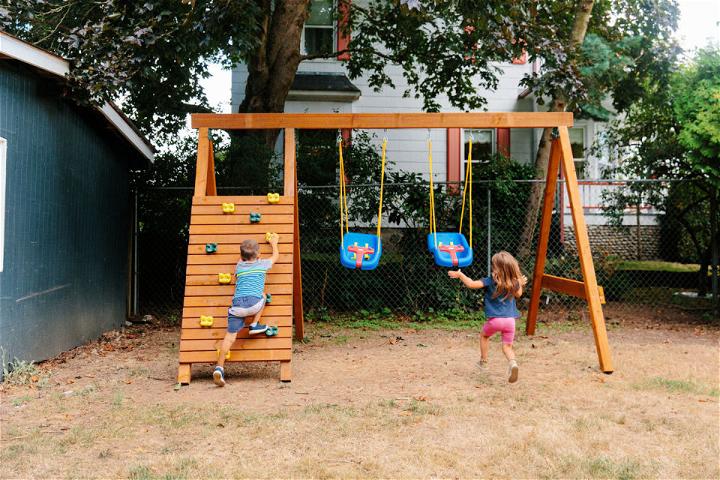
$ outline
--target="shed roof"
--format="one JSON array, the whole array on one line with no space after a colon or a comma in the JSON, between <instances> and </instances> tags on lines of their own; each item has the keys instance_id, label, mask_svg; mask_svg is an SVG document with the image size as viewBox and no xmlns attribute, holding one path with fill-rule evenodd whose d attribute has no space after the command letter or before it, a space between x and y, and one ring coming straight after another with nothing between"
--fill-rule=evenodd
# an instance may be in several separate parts
<instances>
[{"instance_id":1,"label":"shed roof","mask_svg":"<svg viewBox=\"0 0 720 480\"><path fill-rule=\"evenodd\" d=\"M68 61L61 57L17 38L0 30L0 58L7 57L65 79L70 70L70 65ZM95 108L121 137L126 141L145 158L149 161L154 161L154 150L152 146L131 121L111 102L107 102Z\"/></svg>"}]
</instances>

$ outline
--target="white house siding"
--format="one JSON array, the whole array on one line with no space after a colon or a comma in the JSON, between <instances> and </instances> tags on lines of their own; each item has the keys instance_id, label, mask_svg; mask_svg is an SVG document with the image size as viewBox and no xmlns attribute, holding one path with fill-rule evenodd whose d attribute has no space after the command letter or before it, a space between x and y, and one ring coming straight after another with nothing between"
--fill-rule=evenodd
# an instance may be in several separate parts
<instances>
[{"instance_id":1,"label":"white house siding","mask_svg":"<svg viewBox=\"0 0 720 480\"><path fill-rule=\"evenodd\" d=\"M333 112L350 113L422 112L422 100L413 98L404 98L403 93L408 87L399 66L391 65L386 70L396 88L385 88L378 93L369 86L366 75L352 81L361 91L360 98L354 101L287 101L285 111L289 113L329 113ZM387 132L388 142L388 158L394 162L397 169L418 172L427 177L429 173L426 144L427 130L393 130ZM532 68L530 64L516 65L503 65L504 71L496 91L492 92L484 91L488 99L487 111L532 111L533 105L530 99L518 100L518 96L521 91L519 80ZM532 160L535 149L533 132L529 130L513 129L511 133L511 156L518 161L527 162ZM446 181L446 130L432 130L431 135L433 146L433 166L435 181ZM232 107L235 112L244 96L247 74L246 65L240 65L233 70L232 79ZM331 60L301 62L299 72L346 72L341 62ZM445 112L460 111L450 105L446 98L440 98L441 110ZM381 139L385 132L376 130L373 132Z\"/></svg>"}]
</instances>

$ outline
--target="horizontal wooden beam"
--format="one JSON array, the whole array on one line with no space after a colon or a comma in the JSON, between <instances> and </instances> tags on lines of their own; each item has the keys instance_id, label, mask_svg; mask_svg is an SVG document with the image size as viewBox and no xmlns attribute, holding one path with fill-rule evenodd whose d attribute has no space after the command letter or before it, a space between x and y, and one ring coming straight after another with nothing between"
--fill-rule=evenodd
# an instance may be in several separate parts
<instances>
[{"instance_id":1,"label":"horizontal wooden beam","mask_svg":"<svg viewBox=\"0 0 720 480\"><path fill-rule=\"evenodd\" d=\"M585 299L585 287L583 282L575 280L544 274L542 277L541 287L550 290ZM605 304L604 290L602 286L598 286L598 290L601 303Z\"/></svg>"},{"instance_id":2,"label":"horizontal wooden beam","mask_svg":"<svg viewBox=\"0 0 720 480\"><path fill-rule=\"evenodd\" d=\"M436 128L440 129L451 128L540 128L566 126L573 126L573 114L568 112L480 112L478 113L400 113L366 114L296 114L274 113L250 114L210 114L204 113L192 115L192 128L242 129L274 129L287 128L310 129L417 129Z\"/></svg>"}]
</instances>

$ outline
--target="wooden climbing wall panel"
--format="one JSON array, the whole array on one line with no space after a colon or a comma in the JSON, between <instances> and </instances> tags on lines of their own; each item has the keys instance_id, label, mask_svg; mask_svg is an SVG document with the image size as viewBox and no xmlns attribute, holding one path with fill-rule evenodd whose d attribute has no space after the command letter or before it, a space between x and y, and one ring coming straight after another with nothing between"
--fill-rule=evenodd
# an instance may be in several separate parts
<instances>
[{"instance_id":1,"label":"wooden climbing wall panel","mask_svg":"<svg viewBox=\"0 0 720 480\"><path fill-rule=\"evenodd\" d=\"M265 361L281 361L281 380L290 380L290 367L292 344L294 229L295 196L281 196L278 204L269 204L266 197L244 196L194 196L191 213L185 290L180 343L178 382L189 383L192 363L216 363L217 349L225 334L227 325L227 311L234 293L234 274L230 284L220 284L218 274L235 272L236 264L240 258L240 243L247 239L255 239L261 245L261 256L269 257L272 249L265 239L266 232L279 233L279 260L267 274L266 293L271 294L271 303L266 305L261 322L278 328L278 336L255 335L250 337L246 328L241 330L231 350L230 362ZM213 327L200 327L200 315L213 316ZM223 214L222 203L233 203L235 212ZM250 212L261 214L260 223L251 223ZM214 253L205 252L207 243L217 244Z\"/></svg>"}]
</instances>

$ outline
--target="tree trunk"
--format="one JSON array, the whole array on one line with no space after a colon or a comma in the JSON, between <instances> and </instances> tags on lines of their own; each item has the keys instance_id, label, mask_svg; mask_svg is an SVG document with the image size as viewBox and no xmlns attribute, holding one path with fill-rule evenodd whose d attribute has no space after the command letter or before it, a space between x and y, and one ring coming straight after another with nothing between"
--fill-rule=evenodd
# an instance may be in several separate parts
<instances>
[{"instance_id":1,"label":"tree trunk","mask_svg":"<svg viewBox=\"0 0 720 480\"><path fill-rule=\"evenodd\" d=\"M308 16L310 0L286 0L279 2L268 0L260 0L262 8L265 13L260 34L261 38L255 55L250 58L247 64L248 74L244 98L237 111L243 113L258 113L262 112L277 113L283 112L286 99L300 62L300 42L304 24ZM275 145L279 130L265 130L262 134L267 146L272 149Z\"/></svg>"},{"instance_id":2,"label":"tree trunk","mask_svg":"<svg viewBox=\"0 0 720 480\"><path fill-rule=\"evenodd\" d=\"M545 186L543 182L538 182L533 184L527 206L525 219L517 255L522 259L528 259L535 234L535 229ZM574 22L570 37L568 41L568 49L572 51L579 47L584 41L591 16L594 0L579 0L577 4ZM552 129L547 127L543 132L539 145L535 161L536 178L542 180L546 178L550 152ZM567 99L563 92L557 92L551 102L549 112L565 112Z\"/></svg>"}]
</instances>

